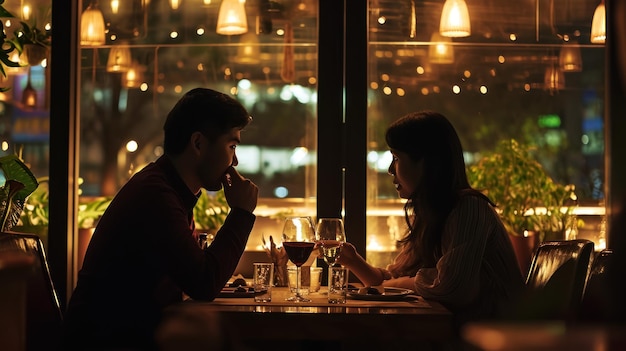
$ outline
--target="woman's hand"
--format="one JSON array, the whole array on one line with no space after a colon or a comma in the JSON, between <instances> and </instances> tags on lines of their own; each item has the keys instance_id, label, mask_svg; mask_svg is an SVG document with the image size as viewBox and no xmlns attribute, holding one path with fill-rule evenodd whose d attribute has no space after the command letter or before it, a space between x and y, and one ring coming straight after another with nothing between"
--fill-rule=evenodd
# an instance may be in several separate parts
<instances>
[{"instance_id":1,"label":"woman's hand","mask_svg":"<svg viewBox=\"0 0 626 351\"><path fill-rule=\"evenodd\" d=\"M355 262L362 258L358 253L354 245L348 242L344 242L341 247L340 253L338 258L336 262L349 268L354 265Z\"/></svg>"}]
</instances>

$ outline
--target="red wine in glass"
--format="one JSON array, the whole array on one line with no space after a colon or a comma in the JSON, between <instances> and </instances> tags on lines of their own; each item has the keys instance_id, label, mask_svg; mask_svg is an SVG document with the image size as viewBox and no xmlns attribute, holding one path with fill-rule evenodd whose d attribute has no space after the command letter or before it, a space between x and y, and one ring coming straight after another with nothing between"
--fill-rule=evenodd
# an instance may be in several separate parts
<instances>
[{"instance_id":1,"label":"red wine in glass","mask_svg":"<svg viewBox=\"0 0 626 351\"><path fill-rule=\"evenodd\" d=\"M296 265L296 288L295 295L287 298L288 301L299 302L310 302L311 300L302 296L300 292L301 267L309 258L315 246L315 229L311 217L290 217L286 219L283 229L282 238L283 246L288 257L291 262Z\"/></svg>"},{"instance_id":2,"label":"red wine in glass","mask_svg":"<svg viewBox=\"0 0 626 351\"><path fill-rule=\"evenodd\" d=\"M315 243L311 242L283 242L283 247L284 247L288 257L295 265L299 267L303 265L309 258L314 248Z\"/></svg>"}]
</instances>

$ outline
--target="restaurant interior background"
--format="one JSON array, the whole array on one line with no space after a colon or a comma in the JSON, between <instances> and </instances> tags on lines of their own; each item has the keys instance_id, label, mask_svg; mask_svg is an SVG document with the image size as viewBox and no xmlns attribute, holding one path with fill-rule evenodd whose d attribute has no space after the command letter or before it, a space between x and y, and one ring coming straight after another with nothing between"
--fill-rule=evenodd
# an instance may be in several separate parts
<instances>
[{"instance_id":1,"label":"restaurant interior background","mask_svg":"<svg viewBox=\"0 0 626 351\"><path fill-rule=\"evenodd\" d=\"M37 177L50 177L50 219L47 245L53 276L64 296L72 288L87 237L80 237L79 204L112 196L133 173L162 154L162 125L169 108L188 90L199 85L230 93L250 111L254 121L242 134L243 142L237 149L240 171L260 186L258 219L245 251L249 261L263 256L263 238L279 238L284 215L304 214L316 217L345 216L347 237L372 263L384 265L394 256L395 242L404 232L402 204L386 171L391 158L384 141L384 130L391 121L413 110L432 109L447 115L460 133L469 166L502 140L511 138L537 146L537 158L556 182L575 185L578 198L577 212L584 221L577 235L594 241L598 250L606 246L605 220L608 180L612 165L606 151L614 146L607 141L607 43L591 41L592 18L601 0L525 0L514 3L492 0L372 0L366 2L325 0L94 0L52 4L52 0L6 0L4 6L25 21L40 26L54 22L54 34L49 59L36 66L10 71L3 84L12 88L2 95L1 129L4 155L23 146L23 157ZM445 3L466 3L469 17L468 33L442 33L439 28ZM25 106L22 97L28 84L38 92L35 106ZM242 10L242 26L222 26L220 16L228 13L232 21ZM24 7L31 8L31 18L24 18ZM3 19L9 33L11 19Z\"/></svg>"}]
</instances>

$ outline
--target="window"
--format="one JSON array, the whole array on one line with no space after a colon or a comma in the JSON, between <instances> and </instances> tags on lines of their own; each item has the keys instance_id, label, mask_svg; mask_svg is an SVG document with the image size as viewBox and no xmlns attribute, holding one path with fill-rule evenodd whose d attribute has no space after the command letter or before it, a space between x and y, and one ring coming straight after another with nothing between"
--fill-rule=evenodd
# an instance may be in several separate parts
<instances>
[{"instance_id":1,"label":"window","mask_svg":"<svg viewBox=\"0 0 626 351\"><path fill-rule=\"evenodd\" d=\"M540 1L513 6L506 2L467 1L471 30L470 36L450 38L441 35L439 29L444 1L417 1L398 4L388 1L370 1L369 15L368 112L368 200L367 255L369 261L384 266L394 255L396 240L404 235L406 229L402 207L387 171L390 159L384 139L384 133L388 124L408 112L427 109L437 111L447 116L457 129L466 153L466 165L474 164L485 152L492 151L498 141L511 138L538 146L537 158L556 182L575 185L580 207L588 206L594 215L585 217L579 235L597 241L603 208L599 206L604 198L604 101L605 47L590 42L591 23L597 1Z\"/></svg>"}]
</instances>

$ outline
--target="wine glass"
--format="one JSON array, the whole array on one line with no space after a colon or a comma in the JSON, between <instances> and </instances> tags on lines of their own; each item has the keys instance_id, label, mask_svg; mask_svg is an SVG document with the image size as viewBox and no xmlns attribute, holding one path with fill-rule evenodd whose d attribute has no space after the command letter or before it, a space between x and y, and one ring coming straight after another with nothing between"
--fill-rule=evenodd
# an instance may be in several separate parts
<instances>
[{"instance_id":1,"label":"wine glass","mask_svg":"<svg viewBox=\"0 0 626 351\"><path fill-rule=\"evenodd\" d=\"M316 227L315 238L319 249L329 267L334 266L336 261L339 256L341 248L346 239L343 222L341 218L320 218Z\"/></svg>"},{"instance_id":2,"label":"wine glass","mask_svg":"<svg viewBox=\"0 0 626 351\"><path fill-rule=\"evenodd\" d=\"M300 294L301 278L301 267L308 259L314 248L315 232L313 223L311 217L290 217L286 219L283 229L283 246L290 261L296 265L296 291L294 296L287 298L288 301L301 302L310 302L311 300L304 297Z\"/></svg>"}]
</instances>

